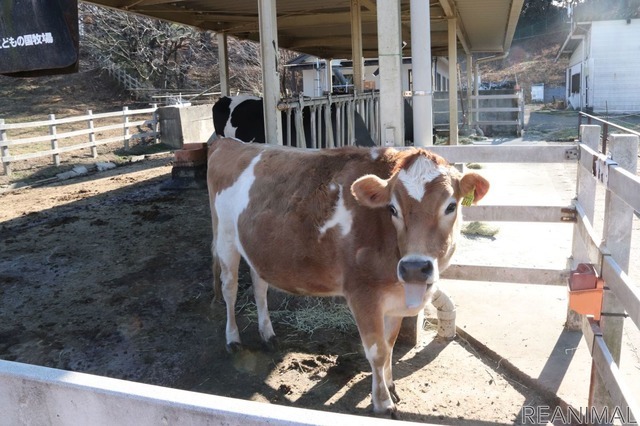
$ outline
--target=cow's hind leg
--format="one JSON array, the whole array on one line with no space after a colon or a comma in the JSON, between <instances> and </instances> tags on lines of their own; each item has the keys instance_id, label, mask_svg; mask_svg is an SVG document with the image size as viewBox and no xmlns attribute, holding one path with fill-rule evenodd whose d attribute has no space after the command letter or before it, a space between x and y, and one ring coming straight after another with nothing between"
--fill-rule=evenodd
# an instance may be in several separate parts
<instances>
[{"instance_id":1,"label":"cow's hind leg","mask_svg":"<svg viewBox=\"0 0 640 426\"><path fill-rule=\"evenodd\" d=\"M215 303L222 302L223 298L222 294L221 271L220 262L215 249L215 243L212 246L212 263L213 285L213 298L211 304L212 309Z\"/></svg>"},{"instance_id":2,"label":"cow's hind leg","mask_svg":"<svg viewBox=\"0 0 640 426\"><path fill-rule=\"evenodd\" d=\"M227 321L225 334L226 336L227 350L230 352L236 352L241 349L241 342L238 328L235 316L235 305L237 297L238 285L238 271L240 259L240 255L233 244L227 244L219 240L217 243L217 257L221 271L220 275L222 283L222 293L226 306Z\"/></svg>"},{"instance_id":3,"label":"cow's hind leg","mask_svg":"<svg viewBox=\"0 0 640 426\"><path fill-rule=\"evenodd\" d=\"M251 268L251 273L254 290L254 294L256 303L260 335L267 349L271 351L275 350L276 346L276 337L272 325L269 314L267 300L268 283L264 280Z\"/></svg>"}]
</instances>

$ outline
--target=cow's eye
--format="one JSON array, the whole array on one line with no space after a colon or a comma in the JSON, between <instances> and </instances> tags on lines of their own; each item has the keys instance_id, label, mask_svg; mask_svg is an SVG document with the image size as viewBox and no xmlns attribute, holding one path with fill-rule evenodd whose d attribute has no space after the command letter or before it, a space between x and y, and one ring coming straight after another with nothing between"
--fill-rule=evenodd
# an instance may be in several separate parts
<instances>
[{"instance_id":1,"label":"cow's eye","mask_svg":"<svg viewBox=\"0 0 640 426\"><path fill-rule=\"evenodd\" d=\"M453 213L456 209L457 205L455 202L451 202L447 207L445 211L445 215L446 213L447 215Z\"/></svg>"},{"instance_id":2,"label":"cow's eye","mask_svg":"<svg viewBox=\"0 0 640 426\"><path fill-rule=\"evenodd\" d=\"M398 217L398 212L395 206L393 205L389 205L389 209L392 216L397 217Z\"/></svg>"}]
</instances>

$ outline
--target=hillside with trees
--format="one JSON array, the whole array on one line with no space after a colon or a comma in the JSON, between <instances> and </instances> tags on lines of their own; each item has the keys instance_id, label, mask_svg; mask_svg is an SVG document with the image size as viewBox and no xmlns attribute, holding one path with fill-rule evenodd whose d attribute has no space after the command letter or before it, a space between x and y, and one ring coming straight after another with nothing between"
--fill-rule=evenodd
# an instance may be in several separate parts
<instances>
[{"instance_id":1,"label":"hillside with trees","mask_svg":"<svg viewBox=\"0 0 640 426\"><path fill-rule=\"evenodd\" d=\"M509 55L502 60L486 63L480 68L483 82L500 83L506 81L516 82L524 91L526 97L530 96L530 85L542 83L548 86L565 86L565 73L569 58L565 55L556 59L558 52L570 29L571 22L585 22L597 20L624 19L640 18L640 0L525 0Z\"/></svg>"}]
</instances>

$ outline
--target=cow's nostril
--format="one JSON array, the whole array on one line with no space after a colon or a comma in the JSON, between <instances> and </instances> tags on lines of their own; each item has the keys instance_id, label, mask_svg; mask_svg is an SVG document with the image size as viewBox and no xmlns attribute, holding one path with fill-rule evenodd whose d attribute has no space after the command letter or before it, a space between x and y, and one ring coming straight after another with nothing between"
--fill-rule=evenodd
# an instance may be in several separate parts
<instances>
[{"instance_id":1,"label":"cow's nostril","mask_svg":"<svg viewBox=\"0 0 640 426\"><path fill-rule=\"evenodd\" d=\"M434 270L433 262L429 260L406 260L400 262L398 270L401 279L407 282L423 282L427 281L432 277Z\"/></svg>"},{"instance_id":2,"label":"cow's nostril","mask_svg":"<svg viewBox=\"0 0 640 426\"><path fill-rule=\"evenodd\" d=\"M421 271L425 276L427 278L432 274L433 270L433 266L432 262L428 261L427 261L425 265L421 269Z\"/></svg>"}]
</instances>

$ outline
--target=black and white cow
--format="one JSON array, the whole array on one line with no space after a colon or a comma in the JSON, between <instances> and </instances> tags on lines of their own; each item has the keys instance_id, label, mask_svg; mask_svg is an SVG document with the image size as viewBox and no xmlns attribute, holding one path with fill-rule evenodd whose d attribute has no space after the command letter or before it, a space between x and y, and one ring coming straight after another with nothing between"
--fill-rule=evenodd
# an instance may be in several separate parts
<instances>
[{"instance_id":1,"label":"black and white cow","mask_svg":"<svg viewBox=\"0 0 640 426\"><path fill-rule=\"evenodd\" d=\"M251 96L235 96L233 97L223 97L216 102L212 109L215 132L220 137L231 137L246 142L252 142L265 143L265 136L262 98ZM361 116L356 111L354 120L355 144L359 146L371 147L375 145ZM306 106L303 110L303 124L307 148L311 146L311 118L310 107ZM287 126L286 113L282 112L282 118L283 138L285 142L289 132L293 146L298 146L293 117L291 121L292 125L291 130ZM320 129L321 139L317 145L326 147L326 138L324 122L324 116L322 116L317 124ZM336 140L336 109L334 103L331 109L331 118L334 140Z\"/></svg>"}]
</instances>

